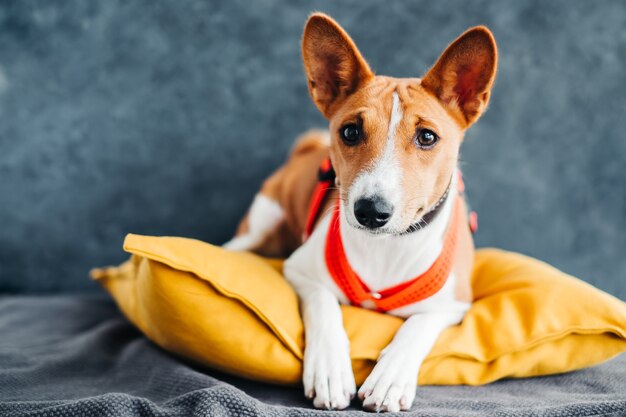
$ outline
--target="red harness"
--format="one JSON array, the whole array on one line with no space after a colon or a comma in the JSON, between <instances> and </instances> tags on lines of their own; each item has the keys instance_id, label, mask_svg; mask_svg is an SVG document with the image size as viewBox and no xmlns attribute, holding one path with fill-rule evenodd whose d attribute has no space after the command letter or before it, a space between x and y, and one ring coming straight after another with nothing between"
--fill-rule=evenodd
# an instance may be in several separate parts
<instances>
[{"instance_id":1,"label":"red harness","mask_svg":"<svg viewBox=\"0 0 626 417\"><path fill-rule=\"evenodd\" d=\"M371 291L367 286L350 266L345 253L341 236L339 210L334 210L328 230L325 248L325 259L328 271L335 282L352 304L383 312L392 310L421 301L433 295L442 288L450 274L454 264L459 232L463 223L462 196L460 193L455 199L452 215L444 239L443 247L439 256L425 272L414 278L392 287L376 292ZM319 175L320 180L315 189L310 204L305 233L305 238L309 237L334 180L334 173L329 159L325 160L320 168ZM470 216L470 228L475 232L476 220L476 215L472 212ZM459 192L463 192L463 183L459 174Z\"/></svg>"},{"instance_id":2,"label":"red harness","mask_svg":"<svg viewBox=\"0 0 626 417\"><path fill-rule=\"evenodd\" d=\"M320 214L323 205L330 191L335 179L335 174L330 159L325 159L320 166L318 173L318 181L312 195L311 199L309 203L309 207L303 240L308 239L312 232L315 224Z\"/></svg>"}]
</instances>

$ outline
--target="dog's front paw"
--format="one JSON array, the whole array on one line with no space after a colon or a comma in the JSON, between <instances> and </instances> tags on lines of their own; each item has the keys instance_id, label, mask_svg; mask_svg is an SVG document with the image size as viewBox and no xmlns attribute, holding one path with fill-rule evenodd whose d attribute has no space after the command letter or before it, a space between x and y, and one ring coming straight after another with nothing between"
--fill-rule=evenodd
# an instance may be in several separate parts
<instances>
[{"instance_id":1,"label":"dog's front paw","mask_svg":"<svg viewBox=\"0 0 626 417\"><path fill-rule=\"evenodd\" d=\"M347 408L355 394L356 387L351 365L348 341L337 343L330 340L315 340L306 346L304 359L303 383L306 397L313 400L313 405L317 408L341 410Z\"/></svg>"},{"instance_id":2,"label":"dog's front paw","mask_svg":"<svg viewBox=\"0 0 626 417\"><path fill-rule=\"evenodd\" d=\"M419 366L411 356L409 351L406 355L398 351L394 352L386 351L379 359L371 373L360 388L358 394L363 403L363 408L378 412L394 412L410 409L415 397Z\"/></svg>"}]
</instances>

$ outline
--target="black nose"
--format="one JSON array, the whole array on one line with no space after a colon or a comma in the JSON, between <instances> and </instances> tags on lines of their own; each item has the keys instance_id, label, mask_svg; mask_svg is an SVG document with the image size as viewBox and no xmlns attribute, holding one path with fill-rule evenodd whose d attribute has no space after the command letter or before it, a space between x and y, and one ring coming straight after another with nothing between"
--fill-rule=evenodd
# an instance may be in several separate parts
<instances>
[{"instance_id":1,"label":"black nose","mask_svg":"<svg viewBox=\"0 0 626 417\"><path fill-rule=\"evenodd\" d=\"M386 224L392 216L393 210L393 206L383 198L376 196L369 198L362 198L356 201L354 205L354 213L357 220L360 224L368 228L373 229L379 228Z\"/></svg>"}]
</instances>

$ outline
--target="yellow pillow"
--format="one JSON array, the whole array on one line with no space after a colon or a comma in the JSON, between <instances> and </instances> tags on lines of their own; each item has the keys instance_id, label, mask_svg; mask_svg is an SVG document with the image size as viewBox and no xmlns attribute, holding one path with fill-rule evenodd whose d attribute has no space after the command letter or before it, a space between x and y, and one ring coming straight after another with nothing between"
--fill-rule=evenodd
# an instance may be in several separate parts
<instances>
[{"instance_id":1,"label":"yellow pillow","mask_svg":"<svg viewBox=\"0 0 626 417\"><path fill-rule=\"evenodd\" d=\"M294 384L300 381L304 341L297 297L280 272L282 264L247 253L236 253L192 239L127 235L123 248L132 254L131 260L117 267L94 270L92 274L113 296L123 313L150 339L165 349L217 369L252 379L283 384ZM423 364L419 376L419 384L483 384L505 377L525 377L565 372L593 365L613 357L626 350L626 304L603 292L544 263L521 255L493 249L477 250L472 284L476 300L462 323L445 331ZM401 319L345 305L343 309L344 324L351 343L351 355L357 383L362 383L372 368L382 348L388 344L402 323Z\"/></svg>"}]
</instances>

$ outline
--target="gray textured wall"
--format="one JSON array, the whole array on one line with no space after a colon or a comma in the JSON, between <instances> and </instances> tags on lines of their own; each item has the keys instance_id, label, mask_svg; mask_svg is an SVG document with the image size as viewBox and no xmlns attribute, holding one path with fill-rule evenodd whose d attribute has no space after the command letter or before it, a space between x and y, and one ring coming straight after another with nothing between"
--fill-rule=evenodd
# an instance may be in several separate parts
<instances>
[{"instance_id":1,"label":"gray textured wall","mask_svg":"<svg viewBox=\"0 0 626 417\"><path fill-rule=\"evenodd\" d=\"M470 25L487 24L495 33L501 53L499 73L489 113L469 132L463 153L468 188L481 221L477 244L508 248L540 258L626 299L626 4L622 1L512 1L404 2L352 1L312 3L304 1L89 1L1 2L0 7L0 291L93 291L97 287L86 278L89 267L123 261L122 240L126 232L188 236L220 244L229 236L263 178L283 160L294 136L305 129L325 124L308 98L299 53L299 37L308 12L325 10L347 27L377 73L399 76L420 76L450 41Z\"/></svg>"}]
</instances>

